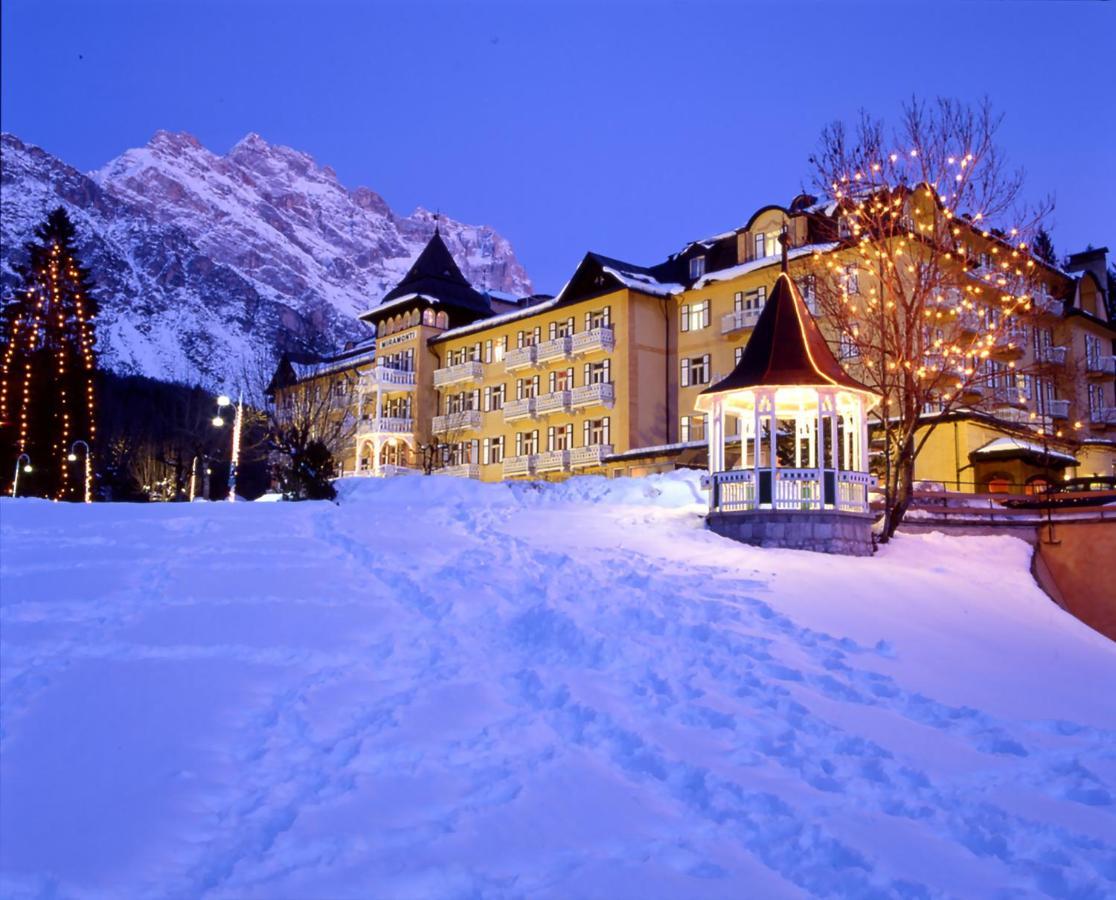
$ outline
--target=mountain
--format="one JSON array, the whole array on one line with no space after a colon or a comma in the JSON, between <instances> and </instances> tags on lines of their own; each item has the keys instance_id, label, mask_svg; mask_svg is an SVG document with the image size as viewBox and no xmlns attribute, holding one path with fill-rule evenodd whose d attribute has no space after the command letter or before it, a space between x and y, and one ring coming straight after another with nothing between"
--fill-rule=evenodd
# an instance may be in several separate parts
<instances>
[{"instance_id":1,"label":"mountain","mask_svg":"<svg viewBox=\"0 0 1116 900\"><path fill-rule=\"evenodd\" d=\"M381 196L366 187L347 189L328 166L319 166L310 156L250 134L223 155L212 153L190 134L159 131L145 147L129 150L97 171L85 175L45 151L8 134L0 135L0 283L8 294L15 279L13 270L33 229L53 206L65 206L79 228L82 261L93 270L102 306L97 332L103 364L117 371L218 387L235 381L248 363L277 349L324 350L368 332L353 316L375 305L407 270L435 228L436 216L421 207L407 217L395 214ZM531 292L531 283L507 240L488 227L469 225L442 217L436 222L466 276L478 286L520 295Z\"/></svg>"}]
</instances>

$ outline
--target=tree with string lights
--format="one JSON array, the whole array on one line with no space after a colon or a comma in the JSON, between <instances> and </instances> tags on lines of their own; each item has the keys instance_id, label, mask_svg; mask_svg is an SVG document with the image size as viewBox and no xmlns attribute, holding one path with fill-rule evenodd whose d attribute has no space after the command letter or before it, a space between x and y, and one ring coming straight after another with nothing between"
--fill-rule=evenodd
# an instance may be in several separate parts
<instances>
[{"instance_id":1,"label":"tree with string lights","mask_svg":"<svg viewBox=\"0 0 1116 900\"><path fill-rule=\"evenodd\" d=\"M77 258L75 229L64 209L58 207L34 232L35 239L26 245L26 260L16 268L19 284L0 312L0 474L7 493L12 493L16 461L22 459L18 490L20 495L33 494L57 500L90 500L88 459L96 437L94 383L96 368L94 319L97 312L92 280ZM73 452L84 444L83 454Z\"/></svg>"},{"instance_id":2,"label":"tree with string lights","mask_svg":"<svg viewBox=\"0 0 1116 900\"><path fill-rule=\"evenodd\" d=\"M1052 204L1024 205L1022 173L1009 171L996 141L1000 121L986 103L976 108L943 98L931 105L915 100L907 104L893 133L865 113L850 129L840 122L826 127L813 160L815 185L825 193L839 222L836 250L815 255L812 263L819 311L840 339L841 355L859 379L883 396L876 413L883 451L881 487L886 506L881 540L888 540L901 522L912 497L915 461L939 422L956 409L975 410L994 418L1001 410L1026 406L1026 395L1036 384L1022 362L1026 349L1025 324L1036 316L1051 271L1035 258L1034 244ZM1038 430L1050 430L1047 422L1037 422Z\"/></svg>"}]
</instances>

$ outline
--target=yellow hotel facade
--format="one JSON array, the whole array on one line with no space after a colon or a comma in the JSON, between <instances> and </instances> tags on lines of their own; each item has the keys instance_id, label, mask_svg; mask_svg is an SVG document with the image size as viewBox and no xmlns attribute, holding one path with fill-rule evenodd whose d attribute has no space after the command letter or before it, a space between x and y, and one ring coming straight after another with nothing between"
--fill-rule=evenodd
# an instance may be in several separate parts
<instances>
[{"instance_id":1,"label":"yellow hotel facade","mask_svg":"<svg viewBox=\"0 0 1116 900\"><path fill-rule=\"evenodd\" d=\"M467 283L437 231L403 280L363 317L376 333L365 345L328 359L300 363L284 358L274 384L277 403L286 390L334 390L356 423L352 440L340 453L342 476L382 476L427 470L490 481L517 478L558 479L574 474L634 475L707 465L705 418L694 408L699 393L734 369L781 268L780 234L787 229L789 271L814 314L817 255L844 252L842 223L834 210L803 194L787 206L762 207L742 227L688 245L663 263L646 268L589 252L557 296L514 299L480 292ZM1032 372L1000 390L995 377L971 406L941 417L917 463L915 479L959 490L1022 490L1035 479L1116 474L1116 327L1110 312L1104 249L1071 257L1065 270L1042 266L1043 282L1018 347L1019 371ZM729 421L726 443L729 464L740 443ZM839 358L848 358L839 336L827 333ZM1035 424L1044 422L1048 438L1041 440Z\"/></svg>"}]
</instances>

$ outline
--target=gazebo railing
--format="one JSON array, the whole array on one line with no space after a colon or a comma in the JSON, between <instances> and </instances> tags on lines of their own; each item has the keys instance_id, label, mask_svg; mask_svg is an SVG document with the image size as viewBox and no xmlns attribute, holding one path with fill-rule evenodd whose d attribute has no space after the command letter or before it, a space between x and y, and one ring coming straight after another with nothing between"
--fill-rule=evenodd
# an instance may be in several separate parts
<instances>
[{"instance_id":1,"label":"gazebo railing","mask_svg":"<svg viewBox=\"0 0 1116 900\"><path fill-rule=\"evenodd\" d=\"M778 468L773 471L765 468L732 470L714 473L710 479L712 511L721 512L744 512L758 510L797 511L833 511L863 513L869 512L868 489L875 484L875 476L861 472L820 469Z\"/></svg>"}]
</instances>

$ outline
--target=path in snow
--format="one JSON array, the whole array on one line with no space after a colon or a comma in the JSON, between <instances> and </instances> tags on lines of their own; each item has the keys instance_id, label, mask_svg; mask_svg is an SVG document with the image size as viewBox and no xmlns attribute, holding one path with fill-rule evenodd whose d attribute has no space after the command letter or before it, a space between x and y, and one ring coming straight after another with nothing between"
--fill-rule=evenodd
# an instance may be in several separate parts
<instances>
[{"instance_id":1,"label":"path in snow","mask_svg":"<svg viewBox=\"0 0 1116 900\"><path fill-rule=\"evenodd\" d=\"M639 481L579 479L561 486L488 486L436 477L348 485L343 504L65 505L0 501L3 549L0 618L0 892L3 896L366 897L1112 896L1116 881L1116 646L1056 609L1030 580L1027 546L1016 540L904 537L872 560L844 559L739 546L702 530L694 481L678 476Z\"/></svg>"}]
</instances>

